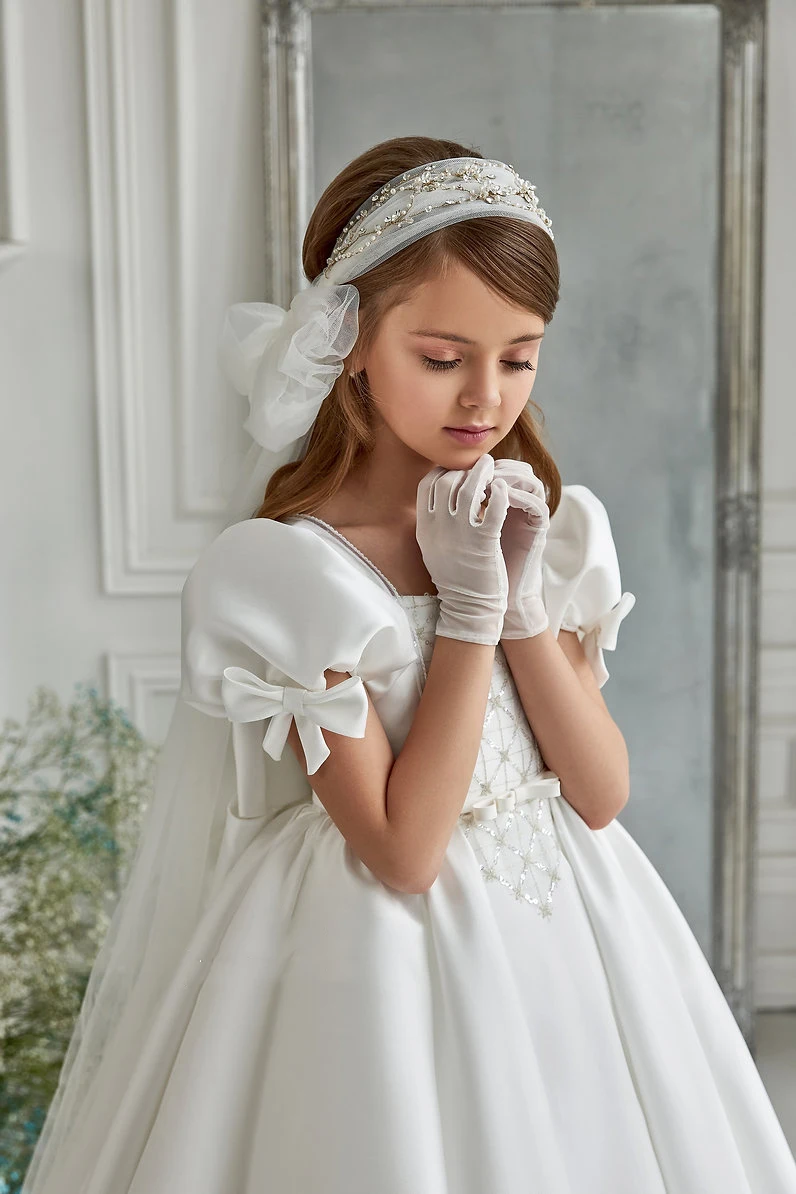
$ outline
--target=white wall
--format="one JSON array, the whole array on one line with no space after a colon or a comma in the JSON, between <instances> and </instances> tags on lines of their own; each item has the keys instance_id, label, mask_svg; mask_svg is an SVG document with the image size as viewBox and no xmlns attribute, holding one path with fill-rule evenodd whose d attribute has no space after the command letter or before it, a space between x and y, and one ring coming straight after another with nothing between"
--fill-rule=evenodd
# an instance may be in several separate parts
<instances>
[{"instance_id":1,"label":"white wall","mask_svg":"<svg viewBox=\"0 0 796 1194\"><path fill-rule=\"evenodd\" d=\"M21 254L0 261L0 387L4 431L0 439L2 570L0 589L0 628L2 656L0 707L3 715L23 717L28 696L39 682L49 684L67 701L76 680L102 682L102 654L142 643L150 650L173 650L179 624L177 602L171 597L145 601L104 595L101 583L89 186L87 163L86 90L81 3L74 0L9 0L8 52L18 66L21 102L15 115L25 156L10 163L14 172L26 172L24 221L28 239Z\"/></svg>"},{"instance_id":2,"label":"white wall","mask_svg":"<svg viewBox=\"0 0 796 1194\"><path fill-rule=\"evenodd\" d=\"M67 700L77 680L94 681L127 706L146 735L158 740L165 728L179 679L179 593L185 574L224 508L229 469L242 445L243 401L221 382L215 353L223 309L232 300L262 297L264 281L260 50L257 0L191 0L190 4L160 0L1 0L8 16L6 48L20 82L12 124L26 152L10 164L27 193L18 227L27 230L23 251L0 256L0 391L3 400L0 611L0 712L20 718L35 685L46 682Z\"/></svg>"}]
</instances>

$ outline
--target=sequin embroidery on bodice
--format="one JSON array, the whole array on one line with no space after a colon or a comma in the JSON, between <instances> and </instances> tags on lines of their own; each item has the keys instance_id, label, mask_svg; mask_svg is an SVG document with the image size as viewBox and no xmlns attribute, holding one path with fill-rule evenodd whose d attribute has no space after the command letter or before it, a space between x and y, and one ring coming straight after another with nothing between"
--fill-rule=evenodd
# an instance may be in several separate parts
<instances>
[{"instance_id":1,"label":"sequin embroidery on bodice","mask_svg":"<svg viewBox=\"0 0 796 1194\"><path fill-rule=\"evenodd\" d=\"M460 823L473 848L485 880L499 882L519 898L534 906L545 918L551 914L553 892L559 880L560 849L548 798L539 797L499 813L494 820L474 822L464 816ZM463 808L464 814L477 801L498 797L539 775L544 769L544 762L524 712L514 680L502 648L498 643L495 654L492 680L486 706L482 738L474 773ZM440 599L433 594L399 596L411 620L428 669L433 652Z\"/></svg>"}]
</instances>

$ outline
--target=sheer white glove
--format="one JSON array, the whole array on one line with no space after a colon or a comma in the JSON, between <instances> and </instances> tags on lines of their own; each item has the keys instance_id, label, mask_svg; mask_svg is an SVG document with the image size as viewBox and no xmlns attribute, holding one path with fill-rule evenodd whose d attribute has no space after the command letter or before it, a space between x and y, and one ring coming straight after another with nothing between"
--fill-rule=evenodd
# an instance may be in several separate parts
<instances>
[{"instance_id":1,"label":"sheer white glove","mask_svg":"<svg viewBox=\"0 0 796 1194\"><path fill-rule=\"evenodd\" d=\"M501 534L501 545L509 582L508 600L501 638L514 639L533 637L545 630L549 622L542 595L542 556L547 537L550 518L543 485L528 462L510 459L500 459L495 462L494 476L507 482L509 507Z\"/></svg>"},{"instance_id":2,"label":"sheer white glove","mask_svg":"<svg viewBox=\"0 0 796 1194\"><path fill-rule=\"evenodd\" d=\"M447 470L438 465L421 479L417 493L417 539L425 565L438 591L440 606L436 635L467 641L496 645L500 639L508 593L508 578L500 543L501 528L508 509L507 481L493 478L495 461L487 452L468 470ZM490 483L491 491L481 522L480 512Z\"/></svg>"}]
</instances>

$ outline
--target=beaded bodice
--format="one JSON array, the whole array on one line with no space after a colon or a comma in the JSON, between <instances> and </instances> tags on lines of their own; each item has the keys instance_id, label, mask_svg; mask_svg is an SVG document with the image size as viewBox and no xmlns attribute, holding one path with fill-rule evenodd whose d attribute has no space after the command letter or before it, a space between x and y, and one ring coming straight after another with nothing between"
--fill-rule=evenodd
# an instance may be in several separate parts
<instances>
[{"instance_id":1,"label":"beaded bodice","mask_svg":"<svg viewBox=\"0 0 796 1194\"><path fill-rule=\"evenodd\" d=\"M466 815L459 820L475 852L485 879L499 881L518 898L536 907L543 916L550 916L553 891L559 879L560 850L548 798L540 797L500 813L491 821L473 821ZM499 643L495 651L492 681L486 707L482 737L472 781L463 807L464 814L477 802L500 796L541 774L545 766L537 743L524 712L516 686L502 648ZM426 668L431 664L440 599L433 594L398 596L409 616L421 647Z\"/></svg>"},{"instance_id":2,"label":"beaded bodice","mask_svg":"<svg viewBox=\"0 0 796 1194\"><path fill-rule=\"evenodd\" d=\"M459 823L472 847L484 879L501 884L518 899L536 908L543 917L551 916L553 892L560 879L561 851L550 805L552 796L523 793L520 787L546 773L539 749L526 717L502 646L497 644L477 761ZM292 521L305 520L366 564L405 610L422 657L423 672L426 676L433 652L440 599L437 594L403 595L365 554L332 525L311 514L293 516ZM495 816L487 819L470 811L480 802L490 804L496 800ZM504 797L518 788L517 803L507 809ZM551 791L542 781L539 791Z\"/></svg>"},{"instance_id":3,"label":"beaded bodice","mask_svg":"<svg viewBox=\"0 0 796 1194\"><path fill-rule=\"evenodd\" d=\"M544 768L544 763L521 704L514 681L502 648L499 644L495 651L493 676L485 713L483 736L471 785L464 806L464 810L477 800L500 794L539 774ZM428 668L434 647L435 629L439 611L439 597L424 594L399 597L411 618L423 652L424 662Z\"/></svg>"}]
</instances>

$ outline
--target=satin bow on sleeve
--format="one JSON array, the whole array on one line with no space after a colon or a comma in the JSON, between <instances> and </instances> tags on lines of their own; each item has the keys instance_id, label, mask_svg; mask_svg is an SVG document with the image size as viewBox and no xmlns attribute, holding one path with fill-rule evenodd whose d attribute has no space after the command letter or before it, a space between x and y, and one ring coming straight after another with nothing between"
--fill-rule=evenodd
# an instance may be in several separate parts
<instances>
[{"instance_id":1,"label":"satin bow on sleeve","mask_svg":"<svg viewBox=\"0 0 796 1194\"><path fill-rule=\"evenodd\" d=\"M367 693L360 676L352 676L329 689L317 690L270 684L246 669L234 665L224 669L222 681L222 698L229 720L237 722L270 721L263 740L263 750L276 760L280 759L288 734L291 719L295 719L297 730L305 753L308 774L314 774L330 754L320 727L356 738L364 737L368 711Z\"/></svg>"},{"instance_id":2,"label":"satin bow on sleeve","mask_svg":"<svg viewBox=\"0 0 796 1194\"><path fill-rule=\"evenodd\" d=\"M619 625L635 604L636 600L634 593L624 592L615 606L598 618L587 624L581 624L581 628L584 633L582 644L586 655L593 667L599 667L598 651L602 648L612 650L616 648Z\"/></svg>"}]
</instances>

